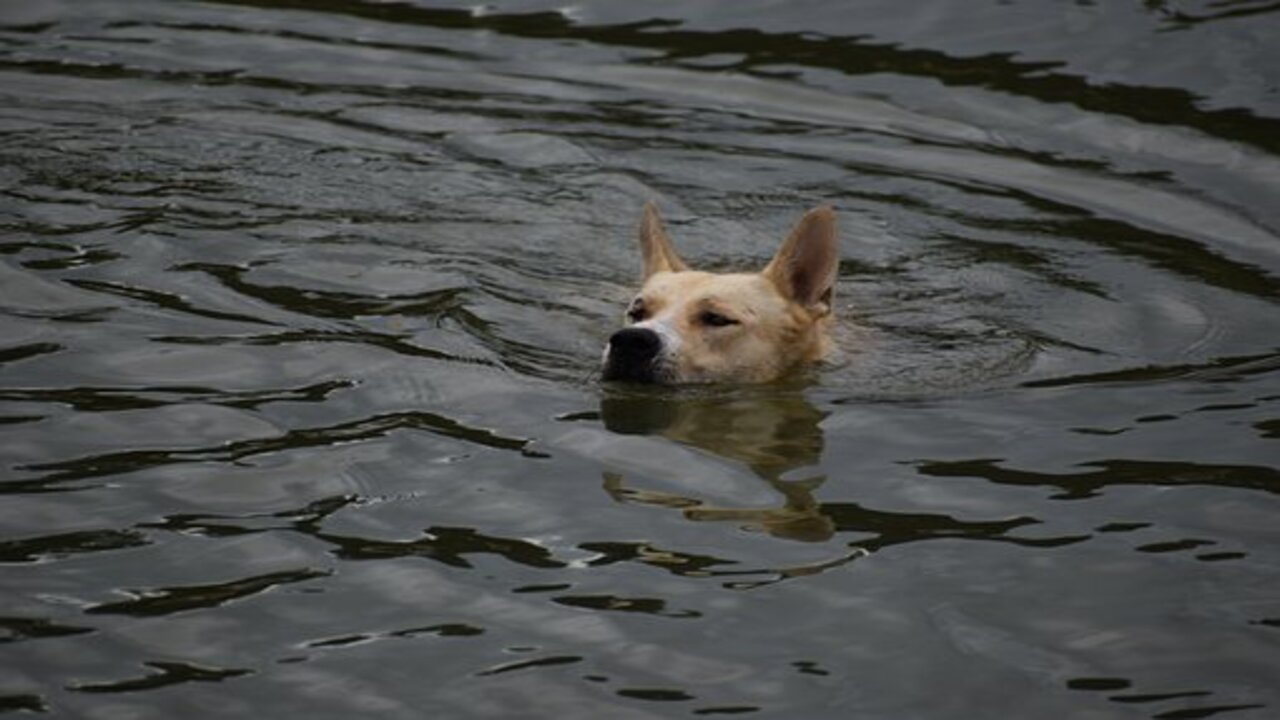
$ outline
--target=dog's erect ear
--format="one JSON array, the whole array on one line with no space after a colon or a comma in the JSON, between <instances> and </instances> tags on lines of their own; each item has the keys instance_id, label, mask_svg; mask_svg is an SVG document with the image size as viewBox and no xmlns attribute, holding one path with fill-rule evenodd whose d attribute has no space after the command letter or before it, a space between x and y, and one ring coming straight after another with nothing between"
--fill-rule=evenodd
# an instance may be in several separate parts
<instances>
[{"instance_id":1,"label":"dog's erect ear","mask_svg":"<svg viewBox=\"0 0 1280 720\"><path fill-rule=\"evenodd\" d=\"M838 254L834 211L828 206L819 206L808 211L795 226L763 273L788 299L823 314L831 311L833 288L838 268Z\"/></svg>"},{"instance_id":2,"label":"dog's erect ear","mask_svg":"<svg viewBox=\"0 0 1280 720\"><path fill-rule=\"evenodd\" d=\"M653 274L663 271L684 271L690 268L680 259L666 233L656 207L653 202L646 202L639 230L639 243L643 260L643 279L647 280Z\"/></svg>"}]
</instances>

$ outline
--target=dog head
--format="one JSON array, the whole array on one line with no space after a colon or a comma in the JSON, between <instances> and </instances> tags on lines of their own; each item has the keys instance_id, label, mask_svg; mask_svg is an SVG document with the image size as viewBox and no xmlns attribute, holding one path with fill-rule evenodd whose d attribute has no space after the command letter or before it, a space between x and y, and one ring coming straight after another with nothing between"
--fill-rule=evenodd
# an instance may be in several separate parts
<instances>
[{"instance_id":1,"label":"dog head","mask_svg":"<svg viewBox=\"0 0 1280 720\"><path fill-rule=\"evenodd\" d=\"M638 235L643 262L643 286L627 310L628 326L612 335L603 355L603 379L657 383L762 382L773 380L799 366L821 360L827 349L827 330L832 315L833 289L838 263L834 212L828 207L813 208L801 218L769 264L759 273L720 274L691 270L677 255L653 203L646 204Z\"/></svg>"}]
</instances>

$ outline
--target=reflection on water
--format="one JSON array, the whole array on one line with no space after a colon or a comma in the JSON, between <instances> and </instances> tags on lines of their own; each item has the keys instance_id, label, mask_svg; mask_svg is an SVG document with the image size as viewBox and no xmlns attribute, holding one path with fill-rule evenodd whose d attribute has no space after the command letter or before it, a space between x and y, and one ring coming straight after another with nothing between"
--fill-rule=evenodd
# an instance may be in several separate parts
<instances>
[{"instance_id":1,"label":"reflection on water","mask_svg":"<svg viewBox=\"0 0 1280 720\"><path fill-rule=\"evenodd\" d=\"M469 717L644 718L733 714L767 717L1269 717L1276 712L1277 554L1280 249L1276 7L1274 2L964 3L739 2L428 7L416 1L0 2L0 564L0 711L83 717ZM645 201L659 201L690 262L720 270L760 267L801 208L830 202L841 215L837 358L790 386L660 389L599 385L595 367L634 281L633 219Z\"/></svg>"},{"instance_id":2,"label":"reflection on water","mask_svg":"<svg viewBox=\"0 0 1280 720\"><path fill-rule=\"evenodd\" d=\"M784 539L815 542L828 541L835 531L831 519L822 512L812 493L827 480L821 473L804 479L783 477L802 468L812 469L818 464L823 446L823 434L819 424L825 415L805 399L801 390L767 388L759 390L669 392L661 390L612 391L602 399L600 415L607 430L624 434L657 434L676 442L744 465L778 493L783 504L778 508L713 507L693 498L627 486L623 477L615 473L605 473L604 489L619 500L677 508L690 520L741 523ZM696 468L671 468L674 473L696 471Z\"/></svg>"}]
</instances>

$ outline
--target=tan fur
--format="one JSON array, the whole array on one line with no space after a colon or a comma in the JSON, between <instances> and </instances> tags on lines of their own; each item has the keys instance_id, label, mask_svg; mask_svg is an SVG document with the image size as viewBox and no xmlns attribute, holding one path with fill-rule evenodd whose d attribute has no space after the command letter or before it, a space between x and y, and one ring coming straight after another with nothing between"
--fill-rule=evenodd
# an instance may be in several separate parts
<instances>
[{"instance_id":1,"label":"tan fur","mask_svg":"<svg viewBox=\"0 0 1280 720\"><path fill-rule=\"evenodd\" d=\"M646 205L638 239L643 260L643 285L631 308L631 327L651 329L663 338L663 348L652 380L659 382L763 382L775 379L800 366L820 360L827 353L827 333L831 320L832 288L838 263L834 212L825 206L810 210L800 221L770 263L759 273L714 274L689 269L676 253L653 204ZM620 361L606 348L606 377L610 376L610 363Z\"/></svg>"}]
</instances>

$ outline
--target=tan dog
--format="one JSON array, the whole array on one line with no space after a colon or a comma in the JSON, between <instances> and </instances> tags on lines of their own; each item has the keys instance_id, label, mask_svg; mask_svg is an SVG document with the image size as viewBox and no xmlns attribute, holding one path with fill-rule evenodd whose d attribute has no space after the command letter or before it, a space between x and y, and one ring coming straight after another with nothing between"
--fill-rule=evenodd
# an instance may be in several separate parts
<instances>
[{"instance_id":1,"label":"tan dog","mask_svg":"<svg viewBox=\"0 0 1280 720\"><path fill-rule=\"evenodd\" d=\"M838 263L834 213L828 206L814 208L802 217L768 265L759 273L718 274L691 270L676 253L653 204L646 204L638 237L643 260L643 287L626 312L629 326L612 335L603 355L603 379L655 383L770 382L797 367L820 360L828 350L827 331L831 321L833 289Z\"/></svg>"}]
</instances>

